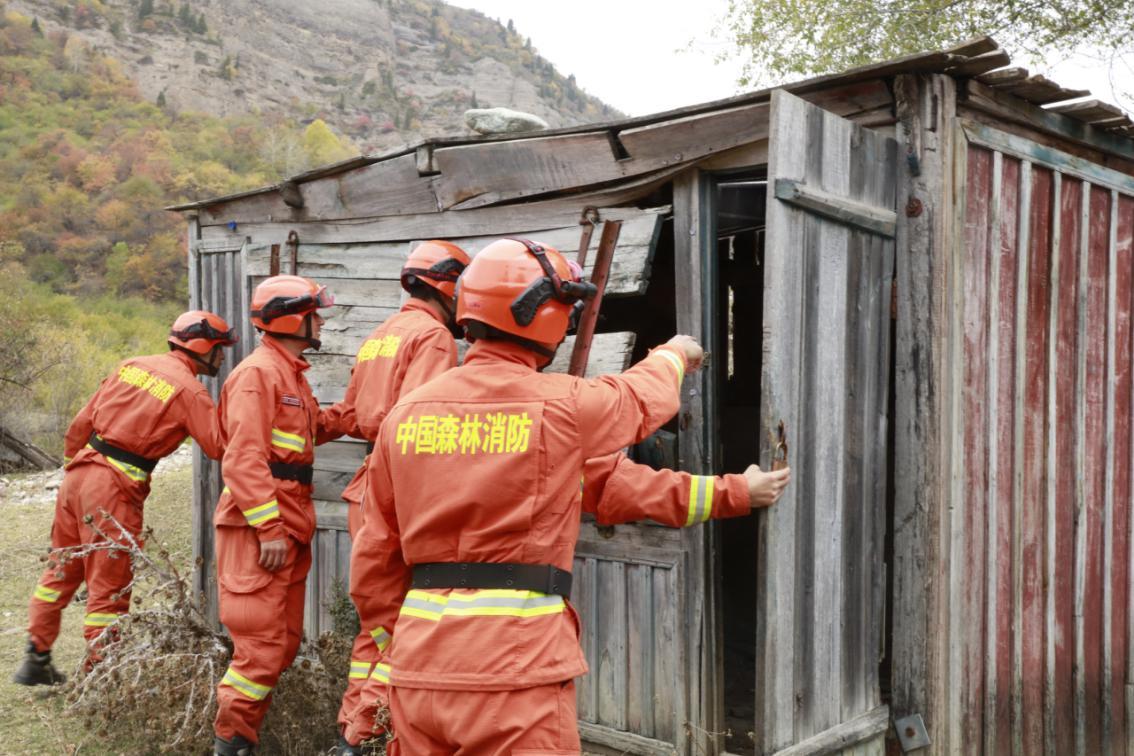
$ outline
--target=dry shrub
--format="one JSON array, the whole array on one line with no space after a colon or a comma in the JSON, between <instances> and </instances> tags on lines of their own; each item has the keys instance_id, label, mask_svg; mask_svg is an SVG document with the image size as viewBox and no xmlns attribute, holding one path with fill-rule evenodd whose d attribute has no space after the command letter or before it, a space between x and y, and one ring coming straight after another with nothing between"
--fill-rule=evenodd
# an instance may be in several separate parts
<instances>
[{"instance_id":1,"label":"dry shrub","mask_svg":"<svg viewBox=\"0 0 1134 756\"><path fill-rule=\"evenodd\" d=\"M111 552L111 558L131 558L135 572L131 612L105 631L97 643L101 660L66 684L66 713L82 720L87 730L100 738L112 738L115 753L211 753L216 702L215 692L231 658L232 641L216 629L203 610L203 598L194 594L163 547L153 557L108 514L101 526L87 522L97 532L121 533L118 538L54 553L50 559L60 564L98 549ZM315 754L329 751L337 736L336 717L347 676L352 638L327 633L314 644L305 643L292 667L284 672L273 693L271 706L261 731L260 754ZM153 541L148 527L142 540Z\"/></svg>"}]
</instances>

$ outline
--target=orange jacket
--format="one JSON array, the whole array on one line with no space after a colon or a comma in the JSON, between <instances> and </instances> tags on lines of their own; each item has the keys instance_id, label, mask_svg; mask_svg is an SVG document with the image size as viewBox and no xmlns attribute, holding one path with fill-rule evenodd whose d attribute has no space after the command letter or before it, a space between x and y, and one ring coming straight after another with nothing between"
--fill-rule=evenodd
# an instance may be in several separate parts
<instances>
[{"instance_id":1,"label":"orange jacket","mask_svg":"<svg viewBox=\"0 0 1134 756\"><path fill-rule=\"evenodd\" d=\"M261 541L280 539L288 534L303 544L309 542L315 530L315 514L311 498L312 486L273 477L269 467L270 461L310 466L314 459L313 446L341 436L348 425L340 414L320 408L303 373L311 366L305 359L291 355L273 337L265 336L258 347L234 369L224 384L219 409L221 428L225 443L222 467L225 484L214 517L214 525L254 526Z\"/></svg>"},{"instance_id":2,"label":"orange jacket","mask_svg":"<svg viewBox=\"0 0 1134 756\"><path fill-rule=\"evenodd\" d=\"M457 364L457 350L454 338L425 302L411 298L400 310L377 327L364 342L358 353L341 409L344 418L351 426L350 434L374 441L382 421L398 398Z\"/></svg>"},{"instance_id":3,"label":"orange jacket","mask_svg":"<svg viewBox=\"0 0 1134 756\"><path fill-rule=\"evenodd\" d=\"M208 457L218 459L223 449L214 404L207 390L196 377L191 358L178 350L165 353L131 358L119 363L73 420L65 436L65 457L70 460L68 470L74 470L86 464L103 464L117 469L122 491L135 502L143 502L149 491L149 475L137 467L107 458L87 446L91 433L96 433L110 444L148 459L157 460L171 453L190 435Z\"/></svg>"},{"instance_id":4,"label":"orange jacket","mask_svg":"<svg viewBox=\"0 0 1134 756\"><path fill-rule=\"evenodd\" d=\"M648 519L672 527L683 527L711 520L747 515L751 510L747 482L743 475L703 476L668 469L658 470L633 462L622 451L586 461L584 472L582 511L595 514L598 524L611 525Z\"/></svg>"},{"instance_id":5,"label":"orange jacket","mask_svg":"<svg viewBox=\"0 0 1134 756\"><path fill-rule=\"evenodd\" d=\"M579 528L583 460L612 452L642 438L671 418L679 407L679 390L685 364L681 351L663 345L624 374L589 380L536 372L534 354L507 341L474 343L462 368L448 372L402 398L386 418L369 461L365 520L352 561L352 592L377 597L378 632L393 632L393 640L375 673L405 687L482 690L516 689L566 680L585 672L574 610L562 598L528 591L414 590L407 595L411 564L434 562L511 562L552 565L570 571Z\"/></svg>"}]
</instances>

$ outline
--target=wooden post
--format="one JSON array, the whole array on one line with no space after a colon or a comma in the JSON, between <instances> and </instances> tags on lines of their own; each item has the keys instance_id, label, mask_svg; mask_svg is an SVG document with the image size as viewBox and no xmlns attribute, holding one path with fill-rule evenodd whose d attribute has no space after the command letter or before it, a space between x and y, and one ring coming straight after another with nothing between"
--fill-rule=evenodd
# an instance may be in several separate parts
<instances>
[{"instance_id":1,"label":"wooden post","mask_svg":"<svg viewBox=\"0 0 1134 756\"><path fill-rule=\"evenodd\" d=\"M950 743L945 703L949 642L949 532L948 509L951 478L949 458L951 436L949 355L951 252L956 184L953 165L956 101L954 80L946 76L900 75L894 87L900 123L896 134L904 153L906 170L899 171L898 208L904 208L897 226L897 307L895 357L893 463L893 517L891 689L894 719L918 712L924 717L936 753L947 753L960 746Z\"/></svg>"}]
</instances>

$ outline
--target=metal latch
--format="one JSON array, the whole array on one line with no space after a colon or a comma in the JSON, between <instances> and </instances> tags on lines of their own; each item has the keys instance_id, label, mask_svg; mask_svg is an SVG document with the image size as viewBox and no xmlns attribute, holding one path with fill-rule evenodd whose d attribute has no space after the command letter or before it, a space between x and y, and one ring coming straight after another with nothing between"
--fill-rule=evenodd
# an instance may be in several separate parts
<instances>
[{"instance_id":1,"label":"metal latch","mask_svg":"<svg viewBox=\"0 0 1134 756\"><path fill-rule=\"evenodd\" d=\"M923 719L920 714L915 713L894 721L894 726L898 736L903 753L906 753L929 746L931 742Z\"/></svg>"}]
</instances>

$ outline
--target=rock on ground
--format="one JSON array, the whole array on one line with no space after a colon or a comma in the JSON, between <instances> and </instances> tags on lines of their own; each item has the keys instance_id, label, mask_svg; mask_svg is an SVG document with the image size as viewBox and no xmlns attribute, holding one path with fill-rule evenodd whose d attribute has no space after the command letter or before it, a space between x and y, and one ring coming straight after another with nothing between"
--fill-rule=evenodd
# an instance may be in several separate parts
<instances>
[{"instance_id":1,"label":"rock on ground","mask_svg":"<svg viewBox=\"0 0 1134 756\"><path fill-rule=\"evenodd\" d=\"M484 109L471 109L464 112L465 124L471 129L481 134L515 133L548 129L548 123L538 116L505 108L500 107Z\"/></svg>"}]
</instances>

